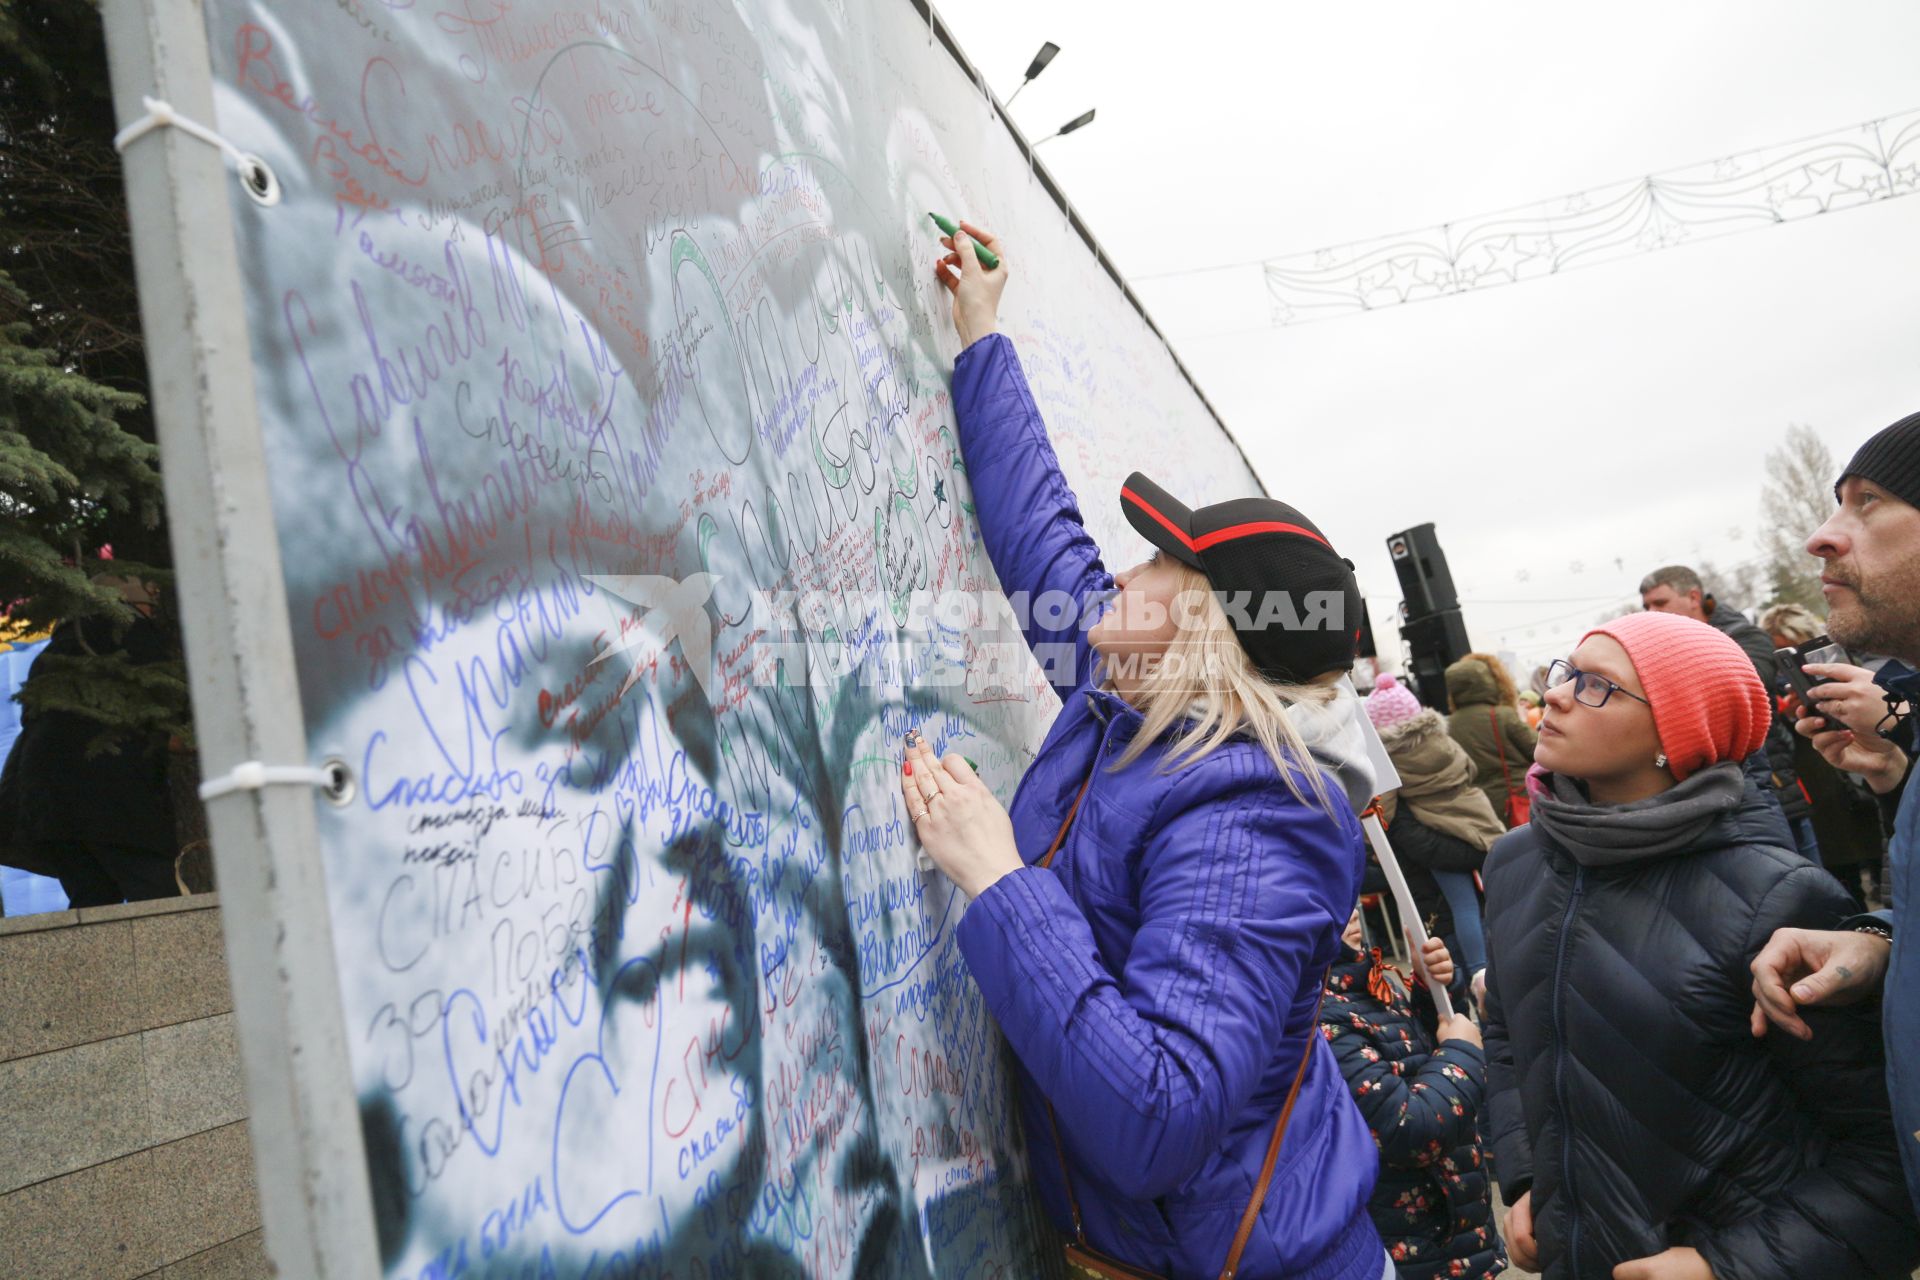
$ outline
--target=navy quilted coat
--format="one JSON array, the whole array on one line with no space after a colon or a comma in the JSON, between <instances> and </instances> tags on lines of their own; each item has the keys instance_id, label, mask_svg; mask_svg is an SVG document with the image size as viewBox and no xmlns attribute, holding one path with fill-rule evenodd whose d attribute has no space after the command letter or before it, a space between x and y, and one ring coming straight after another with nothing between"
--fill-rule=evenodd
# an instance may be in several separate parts
<instances>
[{"instance_id":1,"label":"navy quilted coat","mask_svg":"<svg viewBox=\"0 0 1920 1280\"><path fill-rule=\"evenodd\" d=\"M1477 1129L1484 1098L1485 1066L1481 1049L1461 1039L1434 1044L1435 1007L1424 986L1416 983L1410 994L1390 985L1384 1001L1368 990L1373 957L1350 951L1329 973L1321 1027L1379 1148L1382 1170L1369 1209L1401 1280L1491 1280L1506 1270L1508 1259L1493 1221L1489 1164Z\"/></svg>"},{"instance_id":2,"label":"navy quilted coat","mask_svg":"<svg viewBox=\"0 0 1920 1280\"><path fill-rule=\"evenodd\" d=\"M1536 1236L1548 1280L1604 1280L1618 1263L1686 1244L1700 1250L1720 1280L1854 1280L1907 1275L1920 1253L1894 1143L1877 1020L1872 1007L1810 1012L1811 1043L1775 1031L1759 1041L1749 1035L1750 959L1780 927L1831 928L1854 909L1837 881L1770 839L1778 818L1753 791L1729 783L1717 817L1684 851L1666 855L1567 847L1535 822L1498 840L1487 859L1489 1131L1503 1195L1509 1204L1530 1189Z\"/></svg>"},{"instance_id":3,"label":"navy quilted coat","mask_svg":"<svg viewBox=\"0 0 1920 1280\"><path fill-rule=\"evenodd\" d=\"M1172 774L1157 772L1163 752L1152 749L1120 773L1105 771L1142 723L1138 711L1084 679L1090 658L1083 628L1046 629L1047 610L1033 609L1026 637L1041 658L1066 655L1052 672L1064 705L1009 807L1018 846L1029 865L1043 857L1084 779L1093 778L1065 844L1048 869L1031 866L1002 878L969 906L958 929L959 947L1018 1059L1026 1142L1041 1201L1064 1234L1072 1221L1045 1105L1052 1101L1090 1243L1136 1266L1183 1278L1218 1275L1302 1054L1311 1049L1310 1067L1240 1276L1378 1280L1386 1260L1365 1208L1378 1164L1373 1144L1314 1021L1319 988L1357 894L1364 858L1361 829L1332 780L1332 812L1296 801L1259 745L1237 739ZM1009 339L994 334L970 346L957 360L952 384L964 458L986 546L1006 592L1060 590L1084 604L1113 586L1062 475Z\"/></svg>"}]
</instances>

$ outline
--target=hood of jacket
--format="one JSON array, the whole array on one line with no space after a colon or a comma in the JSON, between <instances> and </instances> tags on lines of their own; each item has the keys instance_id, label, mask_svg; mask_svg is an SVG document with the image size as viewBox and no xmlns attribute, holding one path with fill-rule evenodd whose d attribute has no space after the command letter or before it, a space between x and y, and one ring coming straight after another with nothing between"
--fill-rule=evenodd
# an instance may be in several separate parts
<instances>
[{"instance_id":1,"label":"hood of jacket","mask_svg":"<svg viewBox=\"0 0 1920 1280\"><path fill-rule=\"evenodd\" d=\"M1507 830L1476 783L1477 768L1465 749L1451 735L1439 713L1428 710L1383 732L1382 740L1400 778L1400 786L1391 796L1383 796L1384 822L1391 825L1399 804L1404 802L1418 822L1442 834L1461 840L1483 852Z\"/></svg>"},{"instance_id":2,"label":"hood of jacket","mask_svg":"<svg viewBox=\"0 0 1920 1280\"><path fill-rule=\"evenodd\" d=\"M1492 672L1478 659L1464 658L1445 669L1445 681L1450 699L1456 708L1476 704L1496 704L1499 699L1498 685Z\"/></svg>"},{"instance_id":3,"label":"hood of jacket","mask_svg":"<svg viewBox=\"0 0 1920 1280\"><path fill-rule=\"evenodd\" d=\"M1315 762L1337 779L1355 813L1365 810L1375 797L1377 781L1360 721L1365 714L1364 707L1350 683L1343 680L1335 684L1335 698L1324 704L1296 703L1288 708L1289 717Z\"/></svg>"},{"instance_id":4,"label":"hood of jacket","mask_svg":"<svg viewBox=\"0 0 1920 1280\"><path fill-rule=\"evenodd\" d=\"M1739 764L1724 761L1697 772L1658 796L1625 804L1594 804L1574 779L1558 774L1543 774L1546 794L1534 800L1531 820L1584 867L1617 866L1720 845L1747 834L1740 823L1729 820L1741 812L1747 791Z\"/></svg>"},{"instance_id":5,"label":"hood of jacket","mask_svg":"<svg viewBox=\"0 0 1920 1280\"><path fill-rule=\"evenodd\" d=\"M1381 733L1381 739L1401 779L1401 789L1408 797L1437 793L1473 785L1474 765L1463 749L1450 735L1446 722L1435 710L1427 709L1410 719L1391 726Z\"/></svg>"}]
</instances>

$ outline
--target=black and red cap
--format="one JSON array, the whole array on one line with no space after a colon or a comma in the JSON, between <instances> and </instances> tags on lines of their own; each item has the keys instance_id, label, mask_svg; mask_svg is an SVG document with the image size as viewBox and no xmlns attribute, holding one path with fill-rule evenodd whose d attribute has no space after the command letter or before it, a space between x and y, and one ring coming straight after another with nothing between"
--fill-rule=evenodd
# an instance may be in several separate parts
<instances>
[{"instance_id":1,"label":"black and red cap","mask_svg":"<svg viewBox=\"0 0 1920 1280\"><path fill-rule=\"evenodd\" d=\"M1242 498L1191 509L1138 471L1121 488L1121 505L1129 523L1157 548L1204 573L1220 598L1244 648L1264 676L1288 682L1304 682L1329 671L1348 669L1355 660L1362 615L1361 598L1350 562L1339 556L1316 525L1297 509L1270 498Z\"/></svg>"}]
</instances>

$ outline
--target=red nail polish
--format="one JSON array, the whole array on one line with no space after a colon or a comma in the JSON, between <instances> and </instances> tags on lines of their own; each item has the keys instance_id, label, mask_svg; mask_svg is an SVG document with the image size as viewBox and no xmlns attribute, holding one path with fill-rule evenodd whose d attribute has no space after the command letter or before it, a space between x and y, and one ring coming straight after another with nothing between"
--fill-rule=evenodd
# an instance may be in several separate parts
<instances>
[{"instance_id":1,"label":"red nail polish","mask_svg":"<svg viewBox=\"0 0 1920 1280\"><path fill-rule=\"evenodd\" d=\"M904 767L904 771L907 776L911 776L913 772L913 767L910 761L906 761Z\"/></svg>"}]
</instances>

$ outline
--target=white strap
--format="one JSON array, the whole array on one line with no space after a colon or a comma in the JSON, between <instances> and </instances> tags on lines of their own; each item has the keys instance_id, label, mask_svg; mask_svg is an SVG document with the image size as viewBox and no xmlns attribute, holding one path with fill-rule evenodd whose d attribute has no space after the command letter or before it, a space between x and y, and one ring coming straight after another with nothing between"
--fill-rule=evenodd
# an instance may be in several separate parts
<instances>
[{"instance_id":1,"label":"white strap","mask_svg":"<svg viewBox=\"0 0 1920 1280\"><path fill-rule=\"evenodd\" d=\"M335 784L328 770L307 765L267 765L258 761L248 761L236 766L226 774L203 782L198 790L202 800L211 800L231 792L258 790L270 785L309 785L327 789Z\"/></svg>"},{"instance_id":2,"label":"white strap","mask_svg":"<svg viewBox=\"0 0 1920 1280\"><path fill-rule=\"evenodd\" d=\"M131 144L155 129L167 126L177 127L191 136L218 148L244 172L251 159L234 144L212 129L178 113L168 102L144 95L141 102L147 113L117 133L112 141L117 152L124 152Z\"/></svg>"}]
</instances>

